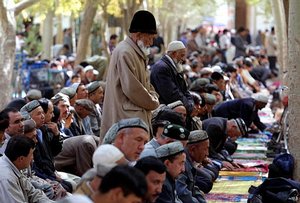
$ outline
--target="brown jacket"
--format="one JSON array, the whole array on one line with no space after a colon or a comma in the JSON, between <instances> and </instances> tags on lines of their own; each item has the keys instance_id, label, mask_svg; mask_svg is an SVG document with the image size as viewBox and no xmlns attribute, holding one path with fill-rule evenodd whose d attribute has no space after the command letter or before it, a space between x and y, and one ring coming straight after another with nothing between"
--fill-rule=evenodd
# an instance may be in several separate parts
<instances>
[{"instance_id":1,"label":"brown jacket","mask_svg":"<svg viewBox=\"0 0 300 203\"><path fill-rule=\"evenodd\" d=\"M149 72L147 69L147 58L137 45L133 42L131 38L127 38L118 45L113 52L112 55L108 71L107 80L103 108L103 113L101 127L100 140L102 140L105 134L112 124L119 121L120 119L138 117L145 121L150 127L151 121L151 111L157 108L159 104L158 96L151 84L149 80Z\"/></svg>"}]
</instances>

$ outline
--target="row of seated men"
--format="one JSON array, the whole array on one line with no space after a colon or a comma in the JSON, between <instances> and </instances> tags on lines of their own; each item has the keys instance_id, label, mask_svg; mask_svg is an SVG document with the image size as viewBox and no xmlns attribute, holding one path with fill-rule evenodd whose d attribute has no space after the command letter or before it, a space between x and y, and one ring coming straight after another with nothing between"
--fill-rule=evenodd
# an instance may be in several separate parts
<instances>
[{"instance_id":1,"label":"row of seated men","mask_svg":"<svg viewBox=\"0 0 300 203\"><path fill-rule=\"evenodd\" d=\"M76 99L81 84L76 84L68 88L64 89L50 100L43 98L38 100L34 100L22 106L19 111L13 108L14 102L1 112L1 120L9 122L7 126L2 125L5 139L1 149L1 154L4 154L7 145L11 137L24 134L31 133L30 137L35 140L36 146L34 153L34 161L29 172L34 171L34 175L32 181L41 182L43 184L34 184L49 193L49 197L53 199L60 198L69 192L72 192L75 188L76 183L71 180L62 178L57 172L57 170L62 171L81 176L89 169L93 166L92 161L93 154L99 143L99 139L96 135L99 130L101 114L100 108L98 103L102 88L98 81L90 83L87 87L89 99ZM192 94L196 106L191 117L186 115L186 111L183 105L180 101L171 104L167 106L163 105L153 113L152 129L147 126L147 138L144 142L148 141L153 134L153 139L147 144L140 147L133 158L128 156L125 152L132 143L124 143L122 151L130 162L135 161L140 157L144 157L152 155L156 155L155 148L160 146L180 139L184 148L186 146L190 131L203 129L207 132L210 143L209 153L203 152L202 146L200 151L205 155L200 159L191 161L197 163L197 168L201 168L198 178L200 191L207 193L212 187L212 183L218 175L218 171L222 166L231 169L239 166L234 163L228 154L232 154L236 148L236 144L233 142L238 136L246 134L246 127L243 120L238 118L242 116L237 115L232 119L221 118L215 117L207 119L202 122L197 116L201 116L201 112L207 113L207 108L204 101L209 101L209 97L202 97L196 94ZM267 101L262 95L256 94L252 98L248 98L256 105L265 105ZM34 125L24 124L23 119L34 121ZM46 190L45 184L56 190L55 192L50 192ZM97 102L93 102L93 94L96 98ZM94 116L95 124L91 120L91 116ZM41 180L48 180L47 184ZM253 116L247 120L252 119L257 116ZM109 144L115 143L113 139ZM74 107L70 112L70 106ZM227 150L223 150L225 146ZM211 159L207 159L208 155Z\"/></svg>"}]
</instances>

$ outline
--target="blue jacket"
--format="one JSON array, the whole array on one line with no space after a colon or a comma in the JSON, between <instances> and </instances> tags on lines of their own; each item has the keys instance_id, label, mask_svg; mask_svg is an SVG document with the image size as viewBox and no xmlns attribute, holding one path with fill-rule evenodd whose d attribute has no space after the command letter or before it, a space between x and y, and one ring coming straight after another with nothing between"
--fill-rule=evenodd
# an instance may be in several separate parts
<instances>
[{"instance_id":1,"label":"blue jacket","mask_svg":"<svg viewBox=\"0 0 300 203\"><path fill-rule=\"evenodd\" d=\"M182 203L182 202L178 197L175 188L175 181L167 171L166 176L166 178L162 188L162 191L159 196L155 203Z\"/></svg>"},{"instance_id":2,"label":"blue jacket","mask_svg":"<svg viewBox=\"0 0 300 203\"><path fill-rule=\"evenodd\" d=\"M205 203L206 201L204 197L204 193L196 186L195 180L197 172L197 169L193 166L193 162L187 150L185 150L186 153L185 172L180 175L176 181L176 189L179 199L184 203Z\"/></svg>"}]
</instances>

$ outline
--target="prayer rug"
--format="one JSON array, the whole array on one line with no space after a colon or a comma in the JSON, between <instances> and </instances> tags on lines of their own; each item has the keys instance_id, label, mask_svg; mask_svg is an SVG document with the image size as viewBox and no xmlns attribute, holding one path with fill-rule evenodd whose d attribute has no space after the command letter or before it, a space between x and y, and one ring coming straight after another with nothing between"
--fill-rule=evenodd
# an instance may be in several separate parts
<instances>
[{"instance_id":1,"label":"prayer rug","mask_svg":"<svg viewBox=\"0 0 300 203\"><path fill-rule=\"evenodd\" d=\"M228 203L233 202L247 202L248 195L244 194L244 195L235 194L217 193L210 193L206 195L206 198L207 202L211 203L226 202Z\"/></svg>"},{"instance_id":2,"label":"prayer rug","mask_svg":"<svg viewBox=\"0 0 300 203\"><path fill-rule=\"evenodd\" d=\"M258 171L220 171L219 174L219 176L253 176L258 177L265 176L268 174Z\"/></svg>"},{"instance_id":3,"label":"prayer rug","mask_svg":"<svg viewBox=\"0 0 300 203\"><path fill-rule=\"evenodd\" d=\"M233 154L232 157L234 159L257 159L266 160L267 158L267 156L263 153L249 153L237 152Z\"/></svg>"}]
</instances>

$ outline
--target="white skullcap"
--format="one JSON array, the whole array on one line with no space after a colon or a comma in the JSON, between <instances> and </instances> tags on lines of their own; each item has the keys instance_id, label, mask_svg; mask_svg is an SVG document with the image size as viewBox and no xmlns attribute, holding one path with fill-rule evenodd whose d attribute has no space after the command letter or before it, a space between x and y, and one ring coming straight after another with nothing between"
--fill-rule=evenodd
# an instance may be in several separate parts
<instances>
[{"instance_id":1,"label":"white skullcap","mask_svg":"<svg viewBox=\"0 0 300 203\"><path fill-rule=\"evenodd\" d=\"M213 72L212 68L209 67L205 67L200 70L200 74L203 75L213 73Z\"/></svg>"},{"instance_id":2,"label":"white skullcap","mask_svg":"<svg viewBox=\"0 0 300 203\"><path fill-rule=\"evenodd\" d=\"M97 168L98 163L99 164L111 167L113 167L117 165L117 161L119 161L124 155L118 148L113 145L109 144L102 144L104 145L100 145L95 151L92 158L94 167Z\"/></svg>"},{"instance_id":3,"label":"white skullcap","mask_svg":"<svg viewBox=\"0 0 300 203\"><path fill-rule=\"evenodd\" d=\"M93 70L93 74L95 75L99 75L99 71L95 70Z\"/></svg>"},{"instance_id":4,"label":"white skullcap","mask_svg":"<svg viewBox=\"0 0 300 203\"><path fill-rule=\"evenodd\" d=\"M186 48L184 44L180 41L173 41L171 42L170 42L167 48L167 52L172 51L176 51L181 49L185 49Z\"/></svg>"},{"instance_id":5,"label":"white skullcap","mask_svg":"<svg viewBox=\"0 0 300 203\"><path fill-rule=\"evenodd\" d=\"M93 66L89 65L84 68L84 72L86 72L90 70L94 70Z\"/></svg>"},{"instance_id":6,"label":"white skullcap","mask_svg":"<svg viewBox=\"0 0 300 203\"><path fill-rule=\"evenodd\" d=\"M229 77L228 77L225 75L223 75L223 77L225 81L229 81Z\"/></svg>"},{"instance_id":7,"label":"white skullcap","mask_svg":"<svg viewBox=\"0 0 300 203\"><path fill-rule=\"evenodd\" d=\"M268 103L269 98L267 97L269 96L263 93L256 93L252 95L252 98L257 101L265 103Z\"/></svg>"},{"instance_id":8,"label":"white skullcap","mask_svg":"<svg viewBox=\"0 0 300 203\"><path fill-rule=\"evenodd\" d=\"M216 65L211 68L213 72L223 73L223 71L220 66Z\"/></svg>"}]
</instances>

